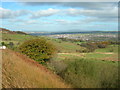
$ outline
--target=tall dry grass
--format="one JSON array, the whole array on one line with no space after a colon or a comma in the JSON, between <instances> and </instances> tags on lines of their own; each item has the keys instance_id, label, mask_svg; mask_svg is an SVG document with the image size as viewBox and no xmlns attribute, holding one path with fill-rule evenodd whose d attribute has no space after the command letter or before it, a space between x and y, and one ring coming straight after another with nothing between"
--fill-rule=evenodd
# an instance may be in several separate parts
<instances>
[{"instance_id":1,"label":"tall dry grass","mask_svg":"<svg viewBox=\"0 0 120 90\"><path fill-rule=\"evenodd\" d=\"M69 88L70 86L64 83L63 80L56 75L51 72L50 71L45 69L45 67L41 66L41 68L35 65L33 64L35 63L30 63L31 61L30 62L23 60L23 58L26 59L26 57L22 56L24 57L19 56L19 54L14 54L16 53L10 50L4 50L3 53L2 58L3 62L2 75L2 87L5 88Z\"/></svg>"}]
</instances>

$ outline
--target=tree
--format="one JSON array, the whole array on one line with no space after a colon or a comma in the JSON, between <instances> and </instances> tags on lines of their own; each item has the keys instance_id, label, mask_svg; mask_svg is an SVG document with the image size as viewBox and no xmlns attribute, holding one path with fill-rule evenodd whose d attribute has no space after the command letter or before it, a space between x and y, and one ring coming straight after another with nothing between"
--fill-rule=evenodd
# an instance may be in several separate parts
<instances>
[{"instance_id":1,"label":"tree","mask_svg":"<svg viewBox=\"0 0 120 90\"><path fill-rule=\"evenodd\" d=\"M47 39L41 38L39 39L35 39L24 42L22 45L19 46L20 53L21 52L26 55L35 60L36 61L41 62L39 63L45 62L49 60L53 57L56 52L56 48L55 47L51 42L46 40Z\"/></svg>"}]
</instances>

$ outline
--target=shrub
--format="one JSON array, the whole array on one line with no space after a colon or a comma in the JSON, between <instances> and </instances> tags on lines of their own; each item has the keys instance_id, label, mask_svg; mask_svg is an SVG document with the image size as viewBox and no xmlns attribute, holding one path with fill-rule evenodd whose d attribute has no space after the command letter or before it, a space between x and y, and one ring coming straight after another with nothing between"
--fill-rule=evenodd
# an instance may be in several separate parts
<instances>
[{"instance_id":1,"label":"shrub","mask_svg":"<svg viewBox=\"0 0 120 90\"><path fill-rule=\"evenodd\" d=\"M98 48L106 48L109 44L110 46L110 43L106 41L102 41L104 42L97 42L96 44Z\"/></svg>"},{"instance_id":2,"label":"shrub","mask_svg":"<svg viewBox=\"0 0 120 90\"><path fill-rule=\"evenodd\" d=\"M16 47L15 46L13 42L9 42L9 43L5 45L10 49L15 50Z\"/></svg>"},{"instance_id":3,"label":"shrub","mask_svg":"<svg viewBox=\"0 0 120 90\"><path fill-rule=\"evenodd\" d=\"M89 49L86 48L82 48L84 49L76 50L76 52L83 53L89 53L90 52Z\"/></svg>"},{"instance_id":4,"label":"shrub","mask_svg":"<svg viewBox=\"0 0 120 90\"><path fill-rule=\"evenodd\" d=\"M84 47L88 49L88 52L93 52L97 47L95 43L82 43L80 46Z\"/></svg>"},{"instance_id":5,"label":"shrub","mask_svg":"<svg viewBox=\"0 0 120 90\"><path fill-rule=\"evenodd\" d=\"M1 45L3 46L7 45L3 42L1 42Z\"/></svg>"},{"instance_id":6,"label":"shrub","mask_svg":"<svg viewBox=\"0 0 120 90\"><path fill-rule=\"evenodd\" d=\"M87 48L89 51L89 52L93 52L95 49L102 48L106 48L109 44L110 46L110 43L106 41L101 41L103 42L95 42L89 43L91 42L86 43L82 43L80 46Z\"/></svg>"},{"instance_id":7,"label":"shrub","mask_svg":"<svg viewBox=\"0 0 120 90\"><path fill-rule=\"evenodd\" d=\"M43 38L39 38L41 39L35 39L24 42L22 45L19 46L20 53L21 52L24 54L37 61L40 63L46 62L47 61L54 56L54 55L56 51L55 45L54 47L53 44L45 39Z\"/></svg>"},{"instance_id":8,"label":"shrub","mask_svg":"<svg viewBox=\"0 0 120 90\"><path fill-rule=\"evenodd\" d=\"M110 41L110 44L115 45L120 45L120 41Z\"/></svg>"},{"instance_id":9,"label":"shrub","mask_svg":"<svg viewBox=\"0 0 120 90\"><path fill-rule=\"evenodd\" d=\"M9 42L9 45L12 49L14 45L14 43L13 42Z\"/></svg>"},{"instance_id":10,"label":"shrub","mask_svg":"<svg viewBox=\"0 0 120 90\"><path fill-rule=\"evenodd\" d=\"M104 62L101 61L99 62L93 60L93 61L89 59L74 59L76 60L69 61L65 70L59 73L59 74L66 82L71 84L75 88L118 88L118 79L119 81L118 74L118 67L117 65Z\"/></svg>"}]
</instances>

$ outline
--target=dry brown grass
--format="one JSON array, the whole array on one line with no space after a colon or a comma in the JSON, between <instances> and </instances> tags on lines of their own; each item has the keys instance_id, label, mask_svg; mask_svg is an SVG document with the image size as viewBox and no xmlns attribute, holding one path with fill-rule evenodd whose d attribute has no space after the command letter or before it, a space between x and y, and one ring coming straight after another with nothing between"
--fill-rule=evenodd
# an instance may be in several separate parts
<instances>
[{"instance_id":1,"label":"dry brown grass","mask_svg":"<svg viewBox=\"0 0 120 90\"><path fill-rule=\"evenodd\" d=\"M2 84L3 88L68 88L71 86L66 84L65 84L62 79L50 71L46 69L46 68L32 60L25 56L18 53L14 52L10 50L3 50L2 57L2 63L3 61L2 66L3 64L2 73Z\"/></svg>"}]
</instances>

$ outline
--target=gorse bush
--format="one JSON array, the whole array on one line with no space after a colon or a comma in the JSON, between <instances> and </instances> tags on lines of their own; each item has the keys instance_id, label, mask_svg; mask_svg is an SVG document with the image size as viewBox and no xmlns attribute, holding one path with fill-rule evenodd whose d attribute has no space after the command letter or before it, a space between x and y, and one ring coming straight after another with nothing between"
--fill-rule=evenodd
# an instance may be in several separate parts
<instances>
[{"instance_id":1,"label":"gorse bush","mask_svg":"<svg viewBox=\"0 0 120 90\"><path fill-rule=\"evenodd\" d=\"M110 46L110 42L104 41L100 42L96 42L90 43L92 42L85 43L81 43L83 44L79 45L86 48L89 49L84 51L83 49L83 52L87 52L86 53L95 51L95 49L102 48L106 48L109 44Z\"/></svg>"},{"instance_id":2,"label":"gorse bush","mask_svg":"<svg viewBox=\"0 0 120 90\"><path fill-rule=\"evenodd\" d=\"M103 61L98 62L93 60L93 61L89 59L77 59L71 62L69 61L67 65L67 67L64 71L60 72L59 73L60 76L67 82L73 85L73 87L78 88L117 88L118 86L118 66L113 64L102 62Z\"/></svg>"},{"instance_id":3,"label":"gorse bush","mask_svg":"<svg viewBox=\"0 0 120 90\"><path fill-rule=\"evenodd\" d=\"M87 49L86 53L91 52L92 52L97 48L96 44L92 43L83 43L79 46L85 47Z\"/></svg>"},{"instance_id":4,"label":"gorse bush","mask_svg":"<svg viewBox=\"0 0 120 90\"><path fill-rule=\"evenodd\" d=\"M54 45L50 42L43 38L39 38L41 39L35 39L24 42L22 45L19 46L20 53L21 52L26 55L35 60L36 61L40 62L38 63L43 63L47 61L54 56L54 55L56 51L56 49Z\"/></svg>"},{"instance_id":5,"label":"gorse bush","mask_svg":"<svg viewBox=\"0 0 120 90\"><path fill-rule=\"evenodd\" d=\"M90 50L86 48L83 48L79 50L76 50L76 52L83 53L89 53L90 51Z\"/></svg>"}]
</instances>

